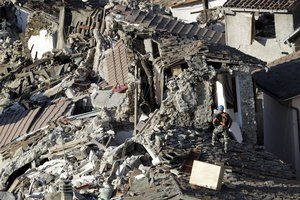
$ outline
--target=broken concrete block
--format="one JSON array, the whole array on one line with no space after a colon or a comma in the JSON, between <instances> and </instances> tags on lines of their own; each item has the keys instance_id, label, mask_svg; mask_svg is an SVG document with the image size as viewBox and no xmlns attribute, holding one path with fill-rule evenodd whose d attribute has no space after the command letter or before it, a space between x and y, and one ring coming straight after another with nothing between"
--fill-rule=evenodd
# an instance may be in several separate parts
<instances>
[{"instance_id":1,"label":"broken concrete block","mask_svg":"<svg viewBox=\"0 0 300 200\"><path fill-rule=\"evenodd\" d=\"M45 200L61 200L61 193L57 192L58 193L50 193L45 196Z\"/></svg>"},{"instance_id":2,"label":"broken concrete block","mask_svg":"<svg viewBox=\"0 0 300 200\"><path fill-rule=\"evenodd\" d=\"M91 185L95 182L96 178L95 176L91 175L89 176L81 176L81 177L77 179L73 179L72 181L72 185L76 188L78 188L85 185Z\"/></svg>"},{"instance_id":3,"label":"broken concrete block","mask_svg":"<svg viewBox=\"0 0 300 200\"><path fill-rule=\"evenodd\" d=\"M109 185L105 183L104 184L104 188L101 188L100 190L100 194L98 199L105 200L109 200L112 196L114 190L113 187L112 187Z\"/></svg>"},{"instance_id":4,"label":"broken concrete block","mask_svg":"<svg viewBox=\"0 0 300 200\"><path fill-rule=\"evenodd\" d=\"M189 183L195 185L215 190L219 191L221 188L223 178L224 174L224 166L220 166L211 164L204 162L194 160L190 179Z\"/></svg>"},{"instance_id":5,"label":"broken concrete block","mask_svg":"<svg viewBox=\"0 0 300 200\"><path fill-rule=\"evenodd\" d=\"M67 98L72 99L75 95L74 91L72 89L68 88L67 88L65 92L65 93L67 97Z\"/></svg>"},{"instance_id":6,"label":"broken concrete block","mask_svg":"<svg viewBox=\"0 0 300 200\"><path fill-rule=\"evenodd\" d=\"M11 193L7 192L0 192L0 200L15 200L15 196Z\"/></svg>"}]
</instances>

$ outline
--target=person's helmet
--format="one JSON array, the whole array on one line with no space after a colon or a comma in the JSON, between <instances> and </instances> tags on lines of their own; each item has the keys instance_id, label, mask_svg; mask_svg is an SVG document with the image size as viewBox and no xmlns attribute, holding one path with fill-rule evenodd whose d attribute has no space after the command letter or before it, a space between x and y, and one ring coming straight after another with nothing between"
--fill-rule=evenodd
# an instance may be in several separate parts
<instances>
[{"instance_id":1,"label":"person's helmet","mask_svg":"<svg viewBox=\"0 0 300 200\"><path fill-rule=\"evenodd\" d=\"M224 110L224 106L222 105L220 105L216 108L219 110L223 111Z\"/></svg>"}]
</instances>

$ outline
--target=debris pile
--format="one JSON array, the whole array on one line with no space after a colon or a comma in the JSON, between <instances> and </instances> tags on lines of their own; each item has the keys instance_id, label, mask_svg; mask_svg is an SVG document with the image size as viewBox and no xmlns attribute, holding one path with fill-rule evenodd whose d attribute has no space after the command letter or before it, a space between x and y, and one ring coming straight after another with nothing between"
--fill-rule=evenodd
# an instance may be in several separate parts
<instances>
[{"instance_id":1,"label":"debris pile","mask_svg":"<svg viewBox=\"0 0 300 200\"><path fill-rule=\"evenodd\" d=\"M11 36L1 40L0 81L1 108L0 123L0 191L0 199L78 199L82 200L105 199L144 199L232 198L236 197L243 198L262 196L269 198L300 198L299 187L294 181L296 177L295 172L290 166L254 144L256 136L254 102L251 71L264 67L264 62L224 45L224 35L208 28L182 22L172 17L161 5L143 1L111 1L15 1L15 4L0 4L0 10L7 10L7 5L22 12L29 12L26 25L26 31L18 39ZM243 143L238 143L232 135L229 153L225 154L221 149L222 138L216 146L211 146L211 122L214 107L217 103L216 82L226 83L226 79L233 79L242 89L229 97L228 102L233 108L238 94L242 108L239 112L242 123ZM188 184L194 160L225 166L224 180L220 192ZM0 13L0 22L11 21L9 15ZM19 23L16 21L4 26L5 31Z\"/></svg>"}]
</instances>

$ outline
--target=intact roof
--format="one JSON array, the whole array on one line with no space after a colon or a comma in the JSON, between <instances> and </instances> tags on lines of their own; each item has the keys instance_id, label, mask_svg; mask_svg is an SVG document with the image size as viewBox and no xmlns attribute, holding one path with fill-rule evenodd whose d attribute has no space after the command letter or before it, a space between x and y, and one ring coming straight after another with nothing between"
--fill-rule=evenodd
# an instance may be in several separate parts
<instances>
[{"instance_id":1,"label":"intact roof","mask_svg":"<svg viewBox=\"0 0 300 200\"><path fill-rule=\"evenodd\" d=\"M148 29L157 32L165 32L183 37L190 38L199 39L209 43L218 43L225 44L225 38L223 33L217 32L206 28L202 28L197 24L191 24L182 22L171 17L159 14L152 12L146 12L138 10L132 10L127 8L119 5L114 7L114 12L117 12L122 15L125 19L117 19L118 21L122 21L133 25L137 28L141 28Z\"/></svg>"},{"instance_id":2,"label":"intact roof","mask_svg":"<svg viewBox=\"0 0 300 200\"><path fill-rule=\"evenodd\" d=\"M48 122L54 121L58 119L65 112L67 108L71 101L61 101L57 103L44 108L37 108L33 110L28 110L22 111L15 113L6 113L0 115L0 147L10 143L17 138L25 134L30 132L35 131L47 125Z\"/></svg>"},{"instance_id":3,"label":"intact roof","mask_svg":"<svg viewBox=\"0 0 300 200\"><path fill-rule=\"evenodd\" d=\"M283 63L270 68L267 72L263 70L253 73L253 77L255 80L258 88L279 100L285 101L296 97L300 95L300 58L289 62Z\"/></svg>"},{"instance_id":4,"label":"intact roof","mask_svg":"<svg viewBox=\"0 0 300 200\"><path fill-rule=\"evenodd\" d=\"M228 0L224 5L223 7L237 8L256 9L275 10L292 10L294 7L299 1L300 0Z\"/></svg>"}]
</instances>

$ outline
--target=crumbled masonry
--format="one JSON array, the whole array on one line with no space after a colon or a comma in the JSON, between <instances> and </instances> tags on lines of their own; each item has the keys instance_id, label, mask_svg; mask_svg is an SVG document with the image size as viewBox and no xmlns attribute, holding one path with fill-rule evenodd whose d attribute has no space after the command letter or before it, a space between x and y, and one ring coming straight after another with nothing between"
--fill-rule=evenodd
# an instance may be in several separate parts
<instances>
[{"instance_id":1,"label":"crumbled masonry","mask_svg":"<svg viewBox=\"0 0 300 200\"><path fill-rule=\"evenodd\" d=\"M38 0L34 1L14 0L0 0L0 200L28 200L39 199L52 200L161 199L300 199L300 184L296 180L296 172L289 164L285 163L256 143L255 98L253 91L252 71L266 67L264 62L225 45L224 34L199 25L185 23L173 17L165 1L107 0L69 1ZM231 136L228 153L223 152L222 137L217 140L215 147L211 145L213 109L217 103L216 82L228 78L235 80L241 89L238 93L241 107L240 116L243 125L240 129L243 139L241 144ZM194 160L225 166L225 170L221 190L217 191L189 184L192 164Z\"/></svg>"}]
</instances>

